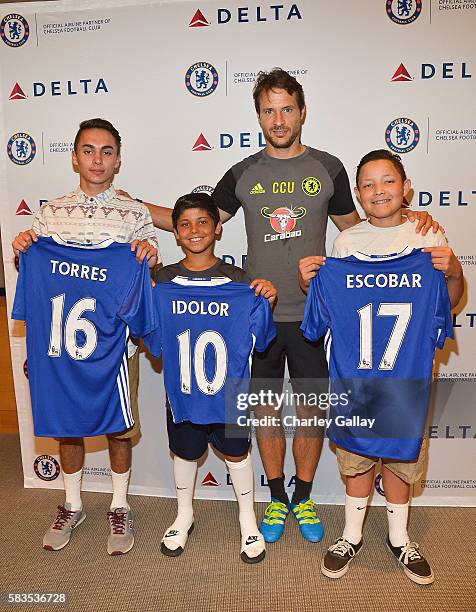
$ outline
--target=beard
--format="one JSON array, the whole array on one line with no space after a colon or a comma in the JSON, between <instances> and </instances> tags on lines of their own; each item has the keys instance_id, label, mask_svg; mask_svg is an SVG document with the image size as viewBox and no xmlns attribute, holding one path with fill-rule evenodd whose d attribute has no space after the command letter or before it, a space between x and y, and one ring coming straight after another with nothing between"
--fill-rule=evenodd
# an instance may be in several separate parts
<instances>
[{"instance_id":1,"label":"beard","mask_svg":"<svg viewBox=\"0 0 476 612\"><path fill-rule=\"evenodd\" d=\"M268 143L275 148L280 149L286 149L291 147L298 138L300 140L301 129L293 131L289 133L287 138L278 138L273 135L273 131L271 130L264 132L264 136L267 143Z\"/></svg>"}]
</instances>

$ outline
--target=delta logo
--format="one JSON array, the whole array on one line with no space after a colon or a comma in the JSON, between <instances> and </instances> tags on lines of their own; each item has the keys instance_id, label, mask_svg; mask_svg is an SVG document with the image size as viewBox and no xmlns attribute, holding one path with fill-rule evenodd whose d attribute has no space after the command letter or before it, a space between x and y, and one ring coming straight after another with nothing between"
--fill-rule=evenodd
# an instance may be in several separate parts
<instances>
[{"instance_id":1,"label":"delta logo","mask_svg":"<svg viewBox=\"0 0 476 612\"><path fill-rule=\"evenodd\" d=\"M402 62L397 69L394 73L391 79L392 82L404 82L413 81L414 77L410 75L410 74Z\"/></svg>"},{"instance_id":2,"label":"delta logo","mask_svg":"<svg viewBox=\"0 0 476 612\"><path fill-rule=\"evenodd\" d=\"M28 97L27 96L17 81L14 86L9 96L9 100L20 100L25 99Z\"/></svg>"},{"instance_id":3,"label":"delta logo","mask_svg":"<svg viewBox=\"0 0 476 612\"><path fill-rule=\"evenodd\" d=\"M203 133L200 133L192 148L192 151L208 151L212 149L211 145L208 142Z\"/></svg>"},{"instance_id":4,"label":"delta logo","mask_svg":"<svg viewBox=\"0 0 476 612\"><path fill-rule=\"evenodd\" d=\"M421 66L419 75L422 80L429 80L435 78L435 77L443 79L458 79L456 78L467 79L472 78L472 76L468 62L465 61L460 63L450 62L444 62L440 64L422 63ZM391 82L404 82L413 81L415 78L410 73L403 63L401 63L391 78Z\"/></svg>"},{"instance_id":5,"label":"delta logo","mask_svg":"<svg viewBox=\"0 0 476 612\"><path fill-rule=\"evenodd\" d=\"M218 148L223 149L228 149L237 146L240 148L250 148L256 146L261 148L266 146L266 142L262 132L259 132L255 135L250 132L241 132L237 134L227 133L220 133L218 140ZM214 148L209 142L202 132L200 134L192 147L192 151L207 151Z\"/></svg>"},{"instance_id":6,"label":"delta logo","mask_svg":"<svg viewBox=\"0 0 476 612\"><path fill-rule=\"evenodd\" d=\"M209 21L208 21L200 10L201 9L197 9L197 10L193 16L189 23L189 27L193 28L200 27L206 27L211 25Z\"/></svg>"},{"instance_id":7,"label":"delta logo","mask_svg":"<svg viewBox=\"0 0 476 612\"><path fill-rule=\"evenodd\" d=\"M254 23L273 22L297 20L302 20L302 14L297 4L282 4L277 5L255 6L251 7L247 6L228 8L217 8L216 19L216 24L221 25L231 23ZM200 9L197 9L189 22L188 27L193 28L207 27L213 24L204 14Z\"/></svg>"},{"instance_id":8,"label":"delta logo","mask_svg":"<svg viewBox=\"0 0 476 612\"><path fill-rule=\"evenodd\" d=\"M18 216L22 216L33 215L33 213L24 199L22 199L16 210L16 215Z\"/></svg>"},{"instance_id":9,"label":"delta logo","mask_svg":"<svg viewBox=\"0 0 476 612\"><path fill-rule=\"evenodd\" d=\"M35 98L46 96L60 96L65 95L69 96L76 95L84 95L104 93L109 93L109 89L104 78L86 79L80 79L76 81L69 80L65 81L33 82L31 86L31 96ZM9 96L9 100L15 100L24 99L28 97L23 88L16 82Z\"/></svg>"},{"instance_id":10,"label":"delta logo","mask_svg":"<svg viewBox=\"0 0 476 612\"><path fill-rule=\"evenodd\" d=\"M211 472L208 472L201 482L202 486L215 487L221 486L220 485L220 484L215 478Z\"/></svg>"}]
</instances>

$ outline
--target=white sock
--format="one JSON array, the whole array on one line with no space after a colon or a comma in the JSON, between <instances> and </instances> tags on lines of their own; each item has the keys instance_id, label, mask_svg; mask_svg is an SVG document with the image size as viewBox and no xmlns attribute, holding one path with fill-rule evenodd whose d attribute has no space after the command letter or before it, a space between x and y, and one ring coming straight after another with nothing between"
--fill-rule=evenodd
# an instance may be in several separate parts
<instances>
[{"instance_id":1,"label":"white sock","mask_svg":"<svg viewBox=\"0 0 476 612\"><path fill-rule=\"evenodd\" d=\"M346 494L345 505L345 526L343 534L343 538L352 544L358 544L362 538L362 529L369 497L368 496L363 498L353 497Z\"/></svg>"},{"instance_id":2,"label":"white sock","mask_svg":"<svg viewBox=\"0 0 476 612\"><path fill-rule=\"evenodd\" d=\"M401 547L410 541L407 530L408 515L409 509L409 501L405 504L394 504L386 500L387 514L389 529L389 535L390 543L395 547Z\"/></svg>"},{"instance_id":3,"label":"white sock","mask_svg":"<svg viewBox=\"0 0 476 612\"><path fill-rule=\"evenodd\" d=\"M173 524L167 529L162 540L166 547L172 550L175 550L180 547L183 549L188 538L188 532L192 525L194 520L193 515L193 502L194 488L198 465L197 461L191 461L185 460L174 454L173 464L177 501L177 517Z\"/></svg>"},{"instance_id":4,"label":"white sock","mask_svg":"<svg viewBox=\"0 0 476 612\"><path fill-rule=\"evenodd\" d=\"M242 538L241 547L241 552L245 552L248 557L253 558L261 554L265 549L264 538L258 530L254 508L254 477L252 464L250 454L245 459L240 462L225 461L229 471L239 508L239 513L240 529Z\"/></svg>"},{"instance_id":5,"label":"white sock","mask_svg":"<svg viewBox=\"0 0 476 612\"><path fill-rule=\"evenodd\" d=\"M123 508L130 509L127 499L127 494L130 474L131 470L130 469L123 473L116 473L111 468L113 495L110 507L111 511L117 508Z\"/></svg>"},{"instance_id":6,"label":"white sock","mask_svg":"<svg viewBox=\"0 0 476 612\"><path fill-rule=\"evenodd\" d=\"M81 491L82 469L80 470L74 473L67 474L63 470L63 477L65 489L66 498L65 503L71 504L71 511L78 511L82 509Z\"/></svg>"}]
</instances>

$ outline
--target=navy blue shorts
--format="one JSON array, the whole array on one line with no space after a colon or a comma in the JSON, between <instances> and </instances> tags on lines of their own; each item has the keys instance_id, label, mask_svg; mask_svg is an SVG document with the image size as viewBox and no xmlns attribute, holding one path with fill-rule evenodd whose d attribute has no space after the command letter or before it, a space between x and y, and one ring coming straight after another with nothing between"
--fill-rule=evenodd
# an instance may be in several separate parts
<instances>
[{"instance_id":1,"label":"navy blue shorts","mask_svg":"<svg viewBox=\"0 0 476 612\"><path fill-rule=\"evenodd\" d=\"M230 427L223 424L210 424L206 425L196 424L186 421L174 424L171 410L167 408L167 427L170 450L176 455L186 460L198 460L206 451L209 443L218 451L224 455L232 457L238 457L246 454L250 446L250 437L248 431L241 427L235 426L235 431L230 431Z\"/></svg>"}]
</instances>

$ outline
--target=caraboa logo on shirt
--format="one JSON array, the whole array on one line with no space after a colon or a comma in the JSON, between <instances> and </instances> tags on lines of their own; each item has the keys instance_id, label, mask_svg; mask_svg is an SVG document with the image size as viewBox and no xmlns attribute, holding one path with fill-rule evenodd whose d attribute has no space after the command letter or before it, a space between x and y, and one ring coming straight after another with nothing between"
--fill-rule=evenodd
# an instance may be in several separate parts
<instances>
[{"instance_id":1,"label":"caraboa logo on shirt","mask_svg":"<svg viewBox=\"0 0 476 612\"><path fill-rule=\"evenodd\" d=\"M269 207L265 206L261 208L261 215L269 220L271 227L277 233L264 235L264 242L271 242L277 240L298 237L302 236L302 230L295 228L298 220L305 216L307 211L304 207L290 208L282 206L272 210Z\"/></svg>"}]
</instances>

